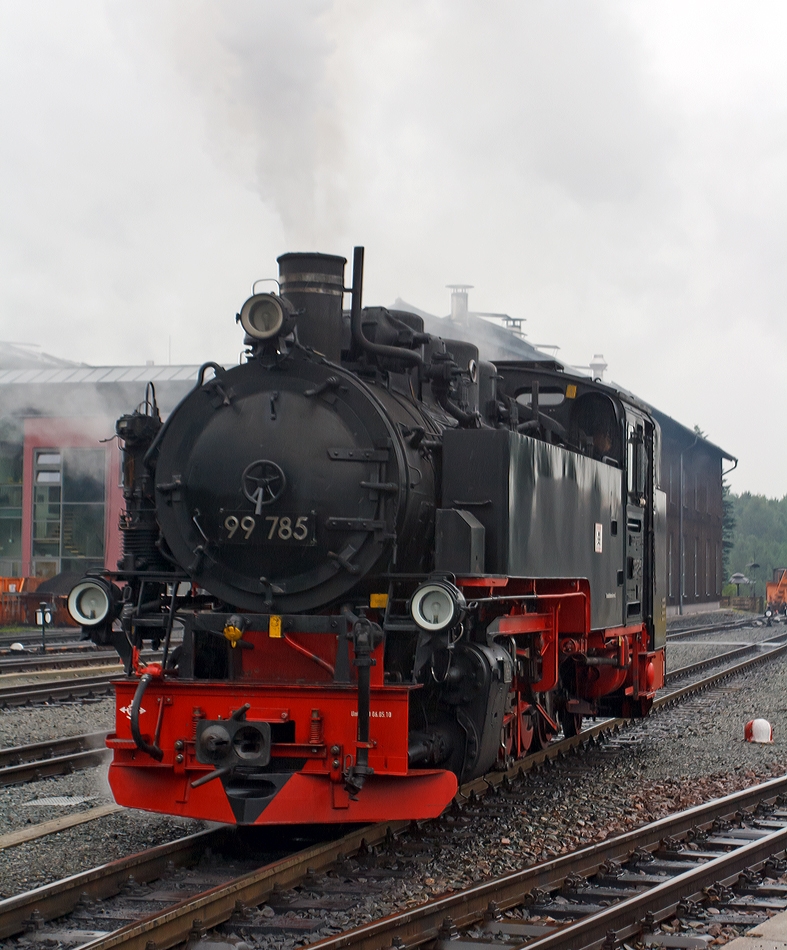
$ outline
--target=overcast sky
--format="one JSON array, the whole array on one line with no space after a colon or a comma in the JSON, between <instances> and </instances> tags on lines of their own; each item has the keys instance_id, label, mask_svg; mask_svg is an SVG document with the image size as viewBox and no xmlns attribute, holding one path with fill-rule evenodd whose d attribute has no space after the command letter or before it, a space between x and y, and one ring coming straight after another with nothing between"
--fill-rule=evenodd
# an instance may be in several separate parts
<instances>
[{"instance_id":1,"label":"overcast sky","mask_svg":"<svg viewBox=\"0 0 787 950\"><path fill-rule=\"evenodd\" d=\"M787 364L787 247L787 7L781 2L586 0L430 0L287 0L125 0L121 2L0 2L0 340L40 344L46 352L91 363L236 361L242 342L233 320L255 278L277 276L276 256L288 250L317 250L351 257L353 244L366 246L365 303L390 305L398 296L437 315L449 312L448 282L472 283L470 308L522 316L530 343L560 345L559 358L582 365L601 352L609 364L608 376L740 458L731 486L776 497L787 495L787 441L782 422Z\"/></svg>"}]
</instances>

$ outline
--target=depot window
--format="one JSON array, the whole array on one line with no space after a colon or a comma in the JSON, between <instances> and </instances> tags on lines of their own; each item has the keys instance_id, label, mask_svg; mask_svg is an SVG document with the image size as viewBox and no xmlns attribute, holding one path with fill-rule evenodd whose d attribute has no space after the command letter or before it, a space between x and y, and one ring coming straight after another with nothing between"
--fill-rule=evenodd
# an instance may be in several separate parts
<instances>
[{"instance_id":1,"label":"depot window","mask_svg":"<svg viewBox=\"0 0 787 950\"><path fill-rule=\"evenodd\" d=\"M50 576L61 571L79 571L103 566L104 554L105 502L105 453L102 449L65 448L61 451L52 449L37 450L35 456L33 522L33 556L36 562L36 574Z\"/></svg>"},{"instance_id":2,"label":"depot window","mask_svg":"<svg viewBox=\"0 0 787 950\"><path fill-rule=\"evenodd\" d=\"M22 554L22 487L23 439L21 431L13 421L3 420L0 423L0 576L11 577L21 576L22 572L21 558Z\"/></svg>"}]
</instances>

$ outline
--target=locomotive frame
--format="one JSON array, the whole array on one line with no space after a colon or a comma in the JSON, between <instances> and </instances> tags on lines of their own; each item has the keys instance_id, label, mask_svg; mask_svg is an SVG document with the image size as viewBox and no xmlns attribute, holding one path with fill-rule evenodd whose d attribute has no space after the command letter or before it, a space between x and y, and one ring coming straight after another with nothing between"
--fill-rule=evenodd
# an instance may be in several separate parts
<instances>
[{"instance_id":1,"label":"locomotive frame","mask_svg":"<svg viewBox=\"0 0 787 950\"><path fill-rule=\"evenodd\" d=\"M151 386L143 407L117 421L124 448L124 555L116 571L87 575L71 592L68 609L97 643L113 643L126 664L126 676L115 683L117 713L109 780L119 804L238 824L303 824L427 818L440 813L462 782L509 763L559 733L575 734L585 715L645 716L664 678L665 602L664 496L659 487L659 428L646 407L630 395L591 379L569 375L557 363L483 362L472 344L430 337L415 314L362 307L363 248L355 248L352 289L344 288L344 257L293 253L280 257L280 294L253 294L236 317L246 331L247 362L228 370L206 363L194 388L162 423ZM161 661L142 665L139 651L147 641L162 649ZM352 292L351 311L341 310L344 292ZM174 647L174 627L182 628L182 643Z\"/></svg>"}]
</instances>

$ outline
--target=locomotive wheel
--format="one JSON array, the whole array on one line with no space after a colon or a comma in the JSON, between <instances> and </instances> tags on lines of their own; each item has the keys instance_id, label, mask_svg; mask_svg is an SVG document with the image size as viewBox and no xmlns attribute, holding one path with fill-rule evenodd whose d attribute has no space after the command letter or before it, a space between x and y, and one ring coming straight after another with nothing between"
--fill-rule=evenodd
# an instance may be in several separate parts
<instances>
[{"instance_id":1,"label":"locomotive wheel","mask_svg":"<svg viewBox=\"0 0 787 950\"><path fill-rule=\"evenodd\" d=\"M571 738L577 735L581 732L582 722L583 718L581 714L570 713L564 710L559 713L559 720L562 727L565 738Z\"/></svg>"},{"instance_id":2,"label":"locomotive wheel","mask_svg":"<svg viewBox=\"0 0 787 950\"><path fill-rule=\"evenodd\" d=\"M519 715L518 731L519 749L517 749L515 740L516 712L512 715L510 719L504 726L501 739L501 752L505 757L507 764L520 754L524 755L531 751L535 732L532 715L529 711L523 710Z\"/></svg>"},{"instance_id":3,"label":"locomotive wheel","mask_svg":"<svg viewBox=\"0 0 787 950\"><path fill-rule=\"evenodd\" d=\"M520 728L521 746L524 754L533 750L533 744L535 737L535 730L532 718L530 714L523 712L520 717Z\"/></svg>"},{"instance_id":4,"label":"locomotive wheel","mask_svg":"<svg viewBox=\"0 0 787 950\"><path fill-rule=\"evenodd\" d=\"M572 738L580 733L583 718L581 714L567 712L566 705L571 698L575 698L578 692L577 677L578 672L576 662L569 657L561 664L560 675L561 686L559 704L558 720L562 728L565 738Z\"/></svg>"},{"instance_id":5,"label":"locomotive wheel","mask_svg":"<svg viewBox=\"0 0 787 950\"><path fill-rule=\"evenodd\" d=\"M533 737L530 747L528 751L535 752L542 750L549 744L554 735L548 723L536 710L533 714L532 718L533 726Z\"/></svg>"}]
</instances>

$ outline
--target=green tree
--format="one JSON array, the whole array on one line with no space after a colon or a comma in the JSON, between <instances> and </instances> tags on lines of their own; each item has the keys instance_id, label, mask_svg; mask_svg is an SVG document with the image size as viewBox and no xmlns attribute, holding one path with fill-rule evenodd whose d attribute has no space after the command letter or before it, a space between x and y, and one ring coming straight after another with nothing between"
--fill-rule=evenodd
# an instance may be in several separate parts
<instances>
[{"instance_id":1,"label":"green tree","mask_svg":"<svg viewBox=\"0 0 787 950\"><path fill-rule=\"evenodd\" d=\"M725 523L727 515L726 501L731 502L733 522L730 536L731 544L728 550L725 541L725 578L736 572L747 574L747 565L756 562L761 566L757 574L758 580L769 580L772 576L774 567L787 567L787 495L781 499L771 499L747 492L737 495L725 492Z\"/></svg>"},{"instance_id":2,"label":"green tree","mask_svg":"<svg viewBox=\"0 0 787 950\"><path fill-rule=\"evenodd\" d=\"M727 479L722 479L722 503L723 507L722 528L722 568L725 581L731 576L730 565L730 560L735 541L736 516L735 511L735 497L731 493Z\"/></svg>"}]
</instances>

